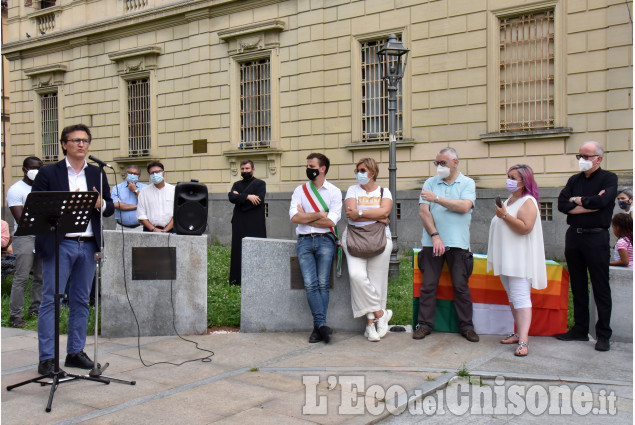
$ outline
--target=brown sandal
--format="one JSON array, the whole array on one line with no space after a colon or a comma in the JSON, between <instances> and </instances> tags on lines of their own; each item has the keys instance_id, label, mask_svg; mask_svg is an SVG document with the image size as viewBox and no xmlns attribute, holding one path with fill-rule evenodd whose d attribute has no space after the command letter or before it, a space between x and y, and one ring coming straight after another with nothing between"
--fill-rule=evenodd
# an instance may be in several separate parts
<instances>
[{"instance_id":1,"label":"brown sandal","mask_svg":"<svg viewBox=\"0 0 635 425\"><path fill-rule=\"evenodd\" d=\"M523 341L518 341L518 346L514 354L514 355L519 357L523 357L528 355L528 345L527 343Z\"/></svg>"},{"instance_id":2,"label":"brown sandal","mask_svg":"<svg viewBox=\"0 0 635 425\"><path fill-rule=\"evenodd\" d=\"M514 344L519 342L519 337L517 333L512 333L500 341L501 344Z\"/></svg>"}]
</instances>

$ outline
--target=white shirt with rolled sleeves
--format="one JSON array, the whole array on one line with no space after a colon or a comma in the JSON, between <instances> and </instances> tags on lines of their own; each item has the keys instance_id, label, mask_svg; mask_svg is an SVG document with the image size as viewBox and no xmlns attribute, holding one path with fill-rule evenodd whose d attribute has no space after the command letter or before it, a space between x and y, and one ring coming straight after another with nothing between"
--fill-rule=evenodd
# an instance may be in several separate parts
<instances>
[{"instance_id":1,"label":"white shirt with rolled sleeves","mask_svg":"<svg viewBox=\"0 0 635 425\"><path fill-rule=\"evenodd\" d=\"M336 226L341 217L342 203L342 194L341 190L326 180L323 185L317 190L329 209L327 216ZM304 193L303 185L298 186L294 191L291 200L289 212L290 219L298 213L298 204L301 205L305 212L309 213L316 212L312 206ZM296 234L326 233L330 232L330 228L315 227L305 224L298 224L296 230ZM317 206L321 208L320 202L316 201Z\"/></svg>"},{"instance_id":2,"label":"white shirt with rolled sleeves","mask_svg":"<svg viewBox=\"0 0 635 425\"><path fill-rule=\"evenodd\" d=\"M136 217L139 221L144 220L149 220L152 225L164 227L169 223L172 218L174 208L175 186L166 182L163 188L159 189L153 184L148 185L141 190L138 200Z\"/></svg>"}]
</instances>

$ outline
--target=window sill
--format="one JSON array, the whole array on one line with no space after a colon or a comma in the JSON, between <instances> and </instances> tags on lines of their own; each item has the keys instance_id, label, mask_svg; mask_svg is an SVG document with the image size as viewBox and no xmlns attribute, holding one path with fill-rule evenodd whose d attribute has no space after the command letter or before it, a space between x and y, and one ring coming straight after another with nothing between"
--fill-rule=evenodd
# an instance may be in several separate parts
<instances>
[{"instance_id":1,"label":"window sill","mask_svg":"<svg viewBox=\"0 0 635 425\"><path fill-rule=\"evenodd\" d=\"M376 142L361 142L357 141L350 144L344 146L350 151L362 150L381 150L389 148L390 143L386 141ZM412 148L415 144L414 139L405 139L403 140L398 140L396 143L396 148Z\"/></svg>"},{"instance_id":2,"label":"window sill","mask_svg":"<svg viewBox=\"0 0 635 425\"><path fill-rule=\"evenodd\" d=\"M26 17L30 19L34 19L41 16L54 13L61 13L62 9L62 6L58 5L47 7L46 7L42 9L38 9L32 12L28 13L27 13Z\"/></svg>"},{"instance_id":3,"label":"window sill","mask_svg":"<svg viewBox=\"0 0 635 425\"><path fill-rule=\"evenodd\" d=\"M572 134L573 129L569 127L560 127L552 129L527 131L507 132L504 133L500 132L487 133L480 135L480 140L487 143L494 142L530 141L533 140L552 139L557 138L567 138Z\"/></svg>"},{"instance_id":4,"label":"window sill","mask_svg":"<svg viewBox=\"0 0 635 425\"><path fill-rule=\"evenodd\" d=\"M160 159L156 157L153 157L150 155L146 156L124 157L117 157L112 160L119 164L123 167L128 165L133 164L141 166L153 161L160 161Z\"/></svg>"}]
</instances>

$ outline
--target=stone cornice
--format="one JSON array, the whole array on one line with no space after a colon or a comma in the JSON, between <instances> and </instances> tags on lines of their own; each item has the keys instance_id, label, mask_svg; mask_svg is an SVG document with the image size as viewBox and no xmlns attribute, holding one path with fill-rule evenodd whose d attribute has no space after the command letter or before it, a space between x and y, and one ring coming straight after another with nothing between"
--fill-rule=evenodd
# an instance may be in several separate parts
<instances>
[{"instance_id":1,"label":"stone cornice","mask_svg":"<svg viewBox=\"0 0 635 425\"><path fill-rule=\"evenodd\" d=\"M197 18L204 19L252 9L261 6L280 2L280 0L263 0L251 1L229 0L191 0L130 14L126 14L110 20L89 24L83 27L69 29L49 34L44 38L38 38L8 43L2 46L3 55L11 60L42 55L64 50L68 48L69 43L78 44L85 40L87 44L93 44L120 38L187 23Z\"/></svg>"},{"instance_id":2,"label":"stone cornice","mask_svg":"<svg viewBox=\"0 0 635 425\"><path fill-rule=\"evenodd\" d=\"M265 31L281 31L285 29L285 21L276 19L254 23L219 31L218 34L219 38L225 41L242 36Z\"/></svg>"},{"instance_id":3,"label":"stone cornice","mask_svg":"<svg viewBox=\"0 0 635 425\"><path fill-rule=\"evenodd\" d=\"M161 54L162 49L158 46L145 46L143 47L138 47L124 50L113 53L108 54L109 59L115 62L135 57L149 55L157 55Z\"/></svg>"},{"instance_id":4,"label":"stone cornice","mask_svg":"<svg viewBox=\"0 0 635 425\"><path fill-rule=\"evenodd\" d=\"M53 64L36 67L24 70L25 75L29 77L33 77L39 75L56 72L67 72L67 66L63 64L57 64Z\"/></svg>"}]
</instances>

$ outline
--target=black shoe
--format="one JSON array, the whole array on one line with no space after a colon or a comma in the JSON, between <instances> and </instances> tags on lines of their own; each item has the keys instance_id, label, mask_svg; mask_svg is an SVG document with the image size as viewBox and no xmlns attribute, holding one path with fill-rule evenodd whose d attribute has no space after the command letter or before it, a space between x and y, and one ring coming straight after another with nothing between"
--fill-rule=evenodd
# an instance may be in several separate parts
<instances>
[{"instance_id":1,"label":"black shoe","mask_svg":"<svg viewBox=\"0 0 635 425\"><path fill-rule=\"evenodd\" d=\"M38 367L38 373L41 375L48 376L53 374L54 372L55 366L55 362L53 358L49 359L47 359L39 362ZM60 368L59 369L59 373L63 376L66 374L64 370Z\"/></svg>"},{"instance_id":2,"label":"black shoe","mask_svg":"<svg viewBox=\"0 0 635 425\"><path fill-rule=\"evenodd\" d=\"M89 370L93 369L94 363L83 350L81 352L74 354L67 354L65 362L65 367L74 367ZM101 366L98 362L97 368L101 369Z\"/></svg>"},{"instance_id":3,"label":"black shoe","mask_svg":"<svg viewBox=\"0 0 635 425\"><path fill-rule=\"evenodd\" d=\"M473 329L466 329L468 330L461 331L461 335L471 342L479 342L480 339L478 335Z\"/></svg>"},{"instance_id":4,"label":"black shoe","mask_svg":"<svg viewBox=\"0 0 635 425\"><path fill-rule=\"evenodd\" d=\"M589 341L588 334L583 335L578 332L574 332L573 329L572 329L567 332L562 334L558 334L554 335L558 340L567 341Z\"/></svg>"},{"instance_id":5,"label":"black shoe","mask_svg":"<svg viewBox=\"0 0 635 425\"><path fill-rule=\"evenodd\" d=\"M332 335L333 334L333 330L329 327L325 325L324 325L319 328L319 332L323 341L326 343L329 343Z\"/></svg>"},{"instance_id":6,"label":"black shoe","mask_svg":"<svg viewBox=\"0 0 635 425\"><path fill-rule=\"evenodd\" d=\"M432 332L428 329L423 327L422 325L418 325L414 332L413 333L412 338L418 340L423 339Z\"/></svg>"},{"instance_id":7,"label":"black shoe","mask_svg":"<svg viewBox=\"0 0 635 425\"><path fill-rule=\"evenodd\" d=\"M322 337L320 333L319 329L314 327L313 331L309 339L309 343L315 343L320 342L322 341Z\"/></svg>"},{"instance_id":8,"label":"black shoe","mask_svg":"<svg viewBox=\"0 0 635 425\"><path fill-rule=\"evenodd\" d=\"M610 342L608 339L602 338L598 338L596 343L595 346L595 350L600 351L609 351L610 349Z\"/></svg>"},{"instance_id":9,"label":"black shoe","mask_svg":"<svg viewBox=\"0 0 635 425\"><path fill-rule=\"evenodd\" d=\"M10 317L9 321L9 325L12 327L19 328L23 328L27 326L27 322L22 319L24 318L18 317Z\"/></svg>"}]
</instances>

